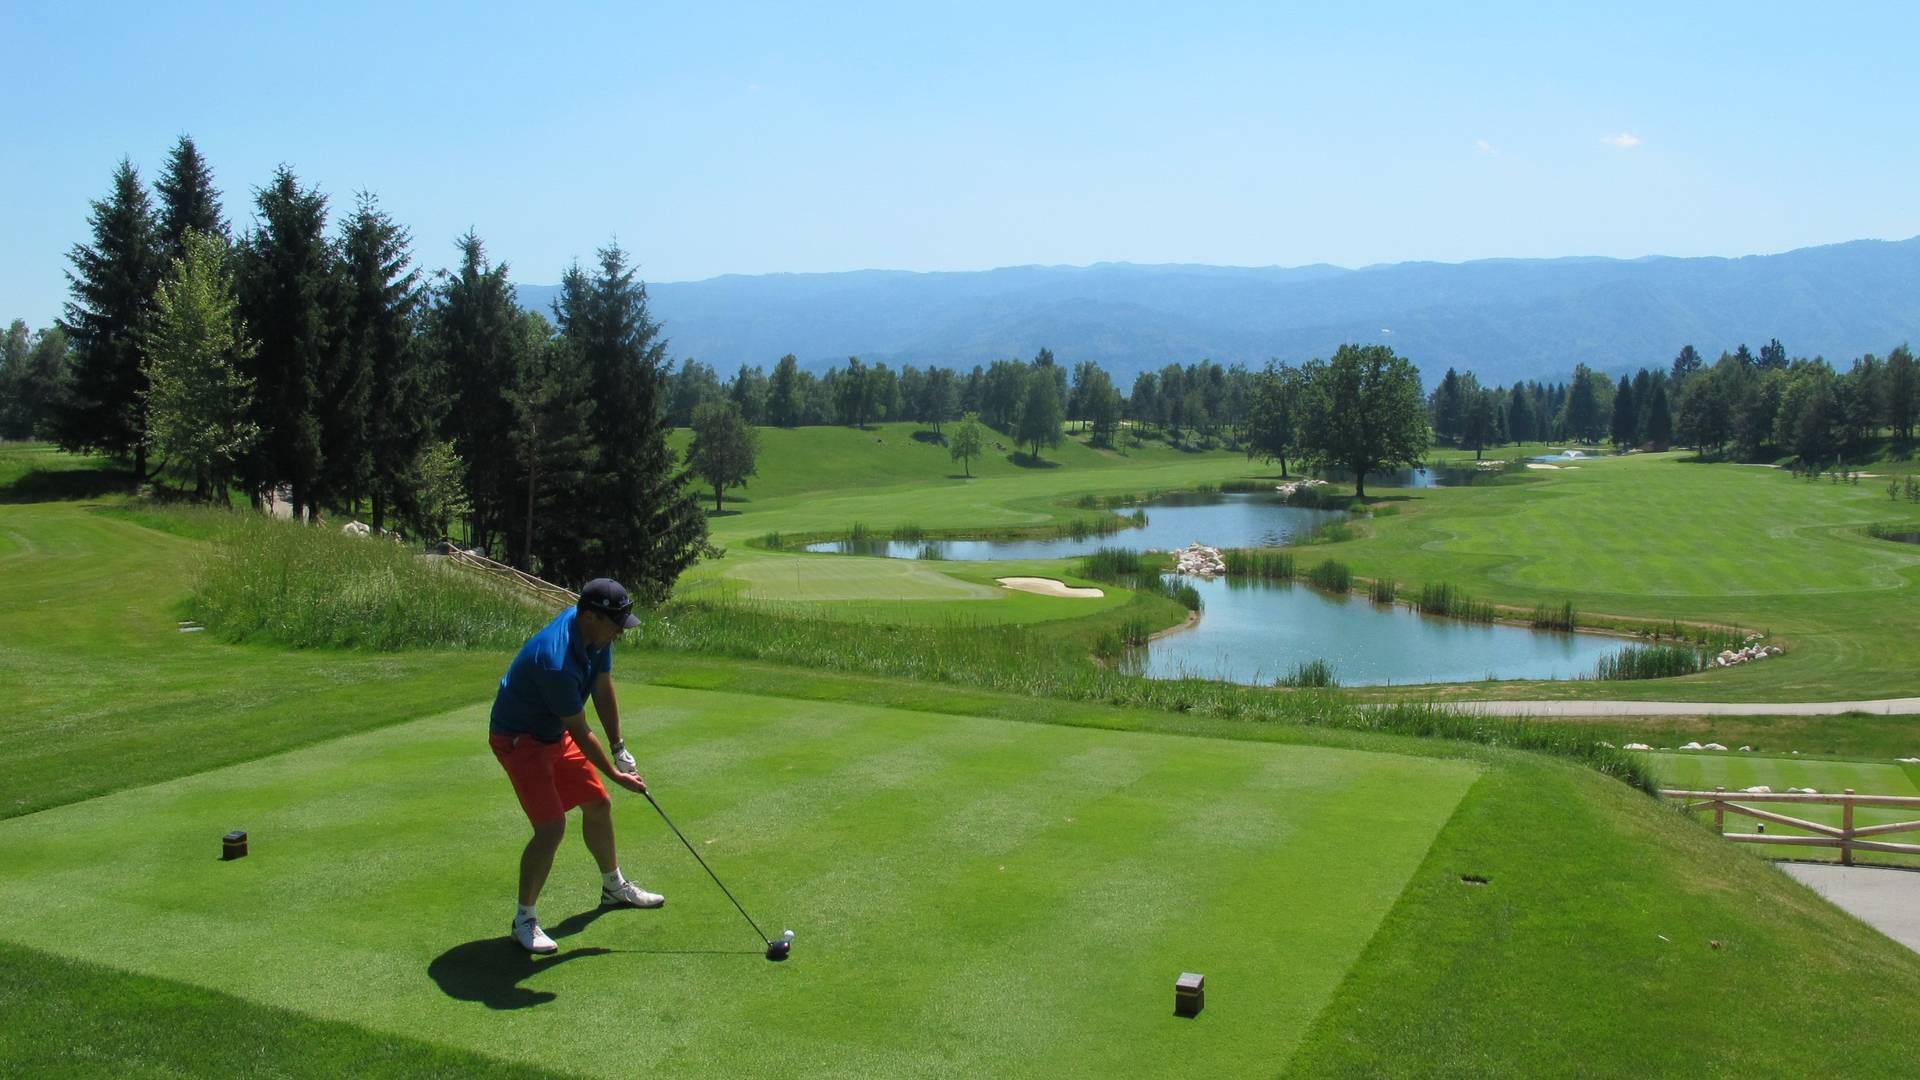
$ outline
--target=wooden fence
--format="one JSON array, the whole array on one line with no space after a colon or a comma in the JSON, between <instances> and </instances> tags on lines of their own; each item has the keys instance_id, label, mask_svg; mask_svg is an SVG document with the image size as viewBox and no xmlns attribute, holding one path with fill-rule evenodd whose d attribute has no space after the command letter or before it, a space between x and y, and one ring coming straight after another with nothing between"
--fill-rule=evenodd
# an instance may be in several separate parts
<instances>
[{"instance_id":1,"label":"wooden fence","mask_svg":"<svg viewBox=\"0 0 1920 1080\"><path fill-rule=\"evenodd\" d=\"M578 594L507 565L454 546L447 557L456 565L479 572L559 608L572 607L577 603Z\"/></svg>"},{"instance_id":2,"label":"wooden fence","mask_svg":"<svg viewBox=\"0 0 1920 1080\"><path fill-rule=\"evenodd\" d=\"M1715 829L1727 839L1748 843L1836 848L1840 849L1842 865L1853 865L1855 850L1920 855L1920 844L1897 843L1860 838L1920 830L1920 820L1856 827L1854 823L1855 808L1860 806L1920 809L1920 797L1859 795L1851 788L1840 794L1794 792L1790 793L1729 792L1723 787L1712 791L1662 790L1662 796L1685 801L1685 810L1713 810ZM1842 825L1835 826L1757 808L1747 803L1770 803L1836 805L1843 807ZM1764 824L1754 833L1726 833L1725 816L1730 812L1810 832L1811 836L1764 833Z\"/></svg>"}]
</instances>

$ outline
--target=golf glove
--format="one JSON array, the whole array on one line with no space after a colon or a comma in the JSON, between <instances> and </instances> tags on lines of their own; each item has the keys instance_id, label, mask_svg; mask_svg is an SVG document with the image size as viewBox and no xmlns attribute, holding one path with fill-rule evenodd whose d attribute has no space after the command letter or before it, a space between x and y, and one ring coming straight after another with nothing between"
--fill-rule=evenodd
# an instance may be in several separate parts
<instances>
[{"instance_id":1,"label":"golf glove","mask_svg":"<svg viewBox=\"0 0 1920 1080\"><path fill-rule=\"evenodd\" d=\"M637 773L637 761L622 742L616 747L612 760L619 771L629 774Z\"/></svg>"}]
</instances>

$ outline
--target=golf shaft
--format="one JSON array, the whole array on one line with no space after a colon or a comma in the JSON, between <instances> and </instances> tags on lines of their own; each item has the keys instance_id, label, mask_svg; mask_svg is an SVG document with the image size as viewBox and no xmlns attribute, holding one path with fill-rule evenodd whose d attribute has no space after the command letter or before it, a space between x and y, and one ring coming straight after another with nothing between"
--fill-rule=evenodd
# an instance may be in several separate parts
<instances>
[{"instance_id":1,"label":"golf shaft","mask_svg":"<svg viewBox=\"0 0 1920 1080\"><path fill-rule=\"evenodd\" d=\"M644 796L701 865L748 922L755 932L766 943L772 943L758 927L751 917L706 863L699 853L672 821L649 792L642 792Z\"/></svg>"}]
</instances>

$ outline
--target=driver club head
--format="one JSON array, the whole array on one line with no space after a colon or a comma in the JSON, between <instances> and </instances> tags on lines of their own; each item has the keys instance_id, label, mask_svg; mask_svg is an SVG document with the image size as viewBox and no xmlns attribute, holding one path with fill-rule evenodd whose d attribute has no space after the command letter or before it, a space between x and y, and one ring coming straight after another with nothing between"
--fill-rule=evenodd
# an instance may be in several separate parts
<instances>
[{"instance_id":1,"label":"driver club head","mask_svg":"<svg viewBox=\"0 0 1920 1080\"><path fill-rule=\"evenodd\" d=\"M793 930L787 929L781 938L767 943L766 958L770 961L776 962L785 960L790 952L794 935Z\"/></svg>"}]
</instances>

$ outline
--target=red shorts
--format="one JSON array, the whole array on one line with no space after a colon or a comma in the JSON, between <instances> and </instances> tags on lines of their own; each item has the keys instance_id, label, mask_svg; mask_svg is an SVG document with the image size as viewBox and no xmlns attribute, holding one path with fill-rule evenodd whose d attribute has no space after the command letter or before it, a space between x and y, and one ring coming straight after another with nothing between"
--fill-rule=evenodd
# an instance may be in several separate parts
<instances>
[{"instance_id":1,"label":"red shorts","mask_svg":"<svg viewBox=\"0 0 1920 1080\"><path fill-rule=\"evenodd\" d=\"M491 734L489 739L492 750L508 774L520 803L531 823L539 825L561 818L572 808L591 802L608 800L608 794L595 771L568 733L555 743L543 743L528 735Z\"/></svg>"}]
</instances>

